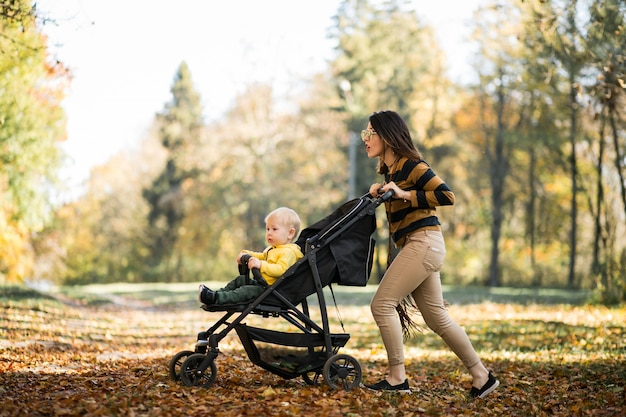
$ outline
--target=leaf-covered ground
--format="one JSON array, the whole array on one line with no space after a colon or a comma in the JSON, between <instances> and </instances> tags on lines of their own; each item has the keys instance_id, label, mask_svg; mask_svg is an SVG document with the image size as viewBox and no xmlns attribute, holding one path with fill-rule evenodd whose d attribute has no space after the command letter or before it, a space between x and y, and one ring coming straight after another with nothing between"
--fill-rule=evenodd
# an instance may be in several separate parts
<instances>
[{"instance_id":1,"label":"leaf-covered ground","mask_svg":"<svg viewBox=\"0 0 626 417\"><path fill-rule=\"evenodd\" d=\"M310 387L300 378L286 380L251 364L235 332L220 343L216 381L210 389L188 387L170 380L168 369L170 358L181 350L192 349L197 335L222 315L201 311L193 299L194 285L187 285L176 291L165 289L152 293L147 292L76 297L70 293L61 298L48 298L29 290L12 287L0 287L0 416L15 416L389 416L626 416L626 308L557 304L486 302L457 304L451 299L450 313L466 329L485 363L501 379L502 386L485 400L472 400L465 396L472 382L458 359L451 354L436 335L428 331L406 343L407 367L412 394L377 393L361 387L351 391L333 390L325 384ZM329 301L329 315L336 328L340 317L352 339L340 351L359 360L365 382L377 382L385 373L385 353L367 305L371 293L351 294L344 289L338 313ZM279 319L250 316L248 324L273 329Z\"/></svg>"}]
</instances>

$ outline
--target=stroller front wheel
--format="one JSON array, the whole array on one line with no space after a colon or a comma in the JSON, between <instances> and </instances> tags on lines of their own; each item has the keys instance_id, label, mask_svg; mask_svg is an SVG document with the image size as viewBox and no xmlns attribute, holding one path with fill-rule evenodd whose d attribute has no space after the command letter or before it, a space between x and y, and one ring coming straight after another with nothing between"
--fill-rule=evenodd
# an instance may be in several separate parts
<instances>
[{"instance_id":1,"label":"stroller front wheel","mask_svg":"<svg viewBox=\"0 0 626 417\"><path fill-rule=\"evenodd\" d=\"M181 380L180 373L180 369L182 365L186 358L194 354L194 352L189 350L185 350L177 353L171 360L169 366L169 371L170 377L175 383Z\"/></svg>"},{"instance_id":2,"label":"stroller front wheel","mask_svg":"<svg viewBox=\"0 0 626 417\"><path fill-rule=\"evenodd\" d=\"M208 367L203 371L198 369L203 362L207 359L207 355L199 353L194 353L185 360L181 366L181 371L180 373L181 379L186 386L195 386L204 388L208 388L215 382L217 370L213 357L210 362Z\"/></svg>"},{"instance_id":3,"label":"stroller front wheel","mask_svg":"<svg viewBox=\"0 0 626 417\"><path fill-rule=\"evenodd\" d=\"M343 354L338 354L329 358L324 365L323 370L323 376L327 384L334 389L342 388L347 391L360 385L362 378L362 370L360 364L357 359L349 355Z\"/></svg>"}]
</instances>

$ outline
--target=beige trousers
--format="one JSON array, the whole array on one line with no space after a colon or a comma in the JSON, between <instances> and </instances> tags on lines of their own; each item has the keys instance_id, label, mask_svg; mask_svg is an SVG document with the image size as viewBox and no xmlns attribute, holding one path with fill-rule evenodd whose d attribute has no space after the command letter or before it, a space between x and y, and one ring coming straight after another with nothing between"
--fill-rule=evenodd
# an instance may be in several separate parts
<instances>
[{"instance_id":1,"label":"beige trousers","mask_svg":"<svg viewBox=\"0 0 626 417\"><path fill-rule=\"evenodd\" d=\"M371 310L382 337L390 366L404 364L403 334L396 308L404 297L411 294L427 326L440 336L454 353L458 356L467 368L477 364L480 360L464 330L450 318L444 304L440 276L440 271L444 261L446 252L444 239L441 231L427 230L418 230L408 236L403 247L387 270L371 302Z\"/></svg>"}]
</instances>

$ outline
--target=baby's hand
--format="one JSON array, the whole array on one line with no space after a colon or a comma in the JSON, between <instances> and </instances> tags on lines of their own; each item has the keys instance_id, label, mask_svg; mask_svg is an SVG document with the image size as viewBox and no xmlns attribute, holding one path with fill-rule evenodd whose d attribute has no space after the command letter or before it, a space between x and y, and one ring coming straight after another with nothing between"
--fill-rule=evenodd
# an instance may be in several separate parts
<instances>
[{"instance_id":1,"label":"baby's hand","mask_svg":"<svg viewBox=\"0 0 626 417\"><path fill-rule=\"evenodd\" d=\"M244 253L243 251L239 253L236 259L236 261L238 264L242 264L241 259L242 256L245 255L245 251Z\"/></svg>"},{"instance_id":2,"label":"baby's hand","mask_svg":"<svg viewBox=\"0 0 626 417\"><path fill-rule=\"evenodd\" d=\"M251 269L256 268L260 269L261 267L261 260L257 259L258 258L251 257L248 262L248 268Z\"/></svg>"}]
</instances>

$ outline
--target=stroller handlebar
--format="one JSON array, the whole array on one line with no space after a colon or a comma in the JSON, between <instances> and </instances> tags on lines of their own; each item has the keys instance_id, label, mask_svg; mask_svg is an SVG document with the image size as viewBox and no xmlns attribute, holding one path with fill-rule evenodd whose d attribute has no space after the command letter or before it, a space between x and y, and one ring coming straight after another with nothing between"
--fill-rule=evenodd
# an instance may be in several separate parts
<instances>
[{"instance_id":1,"label":"stroller handlebar","mask_svg":"<svg viewBox=\"0 0 626 417\"><path fill-rule=\"evenodd\" d=\"M376 198L374 198L371 194L367 194L365 195L371 199L372 200L370 200L373 204L369 206L367 210L367 214L372 215L375 213L376 208L382 204L384 202L389 201L392 197L394 193L393 189L388 191ZM380 189L378 194L382 193L382 189Z\"/></svg>"},{"instance_id":2,"label":"stroller handlebar","mask_svg":"<svg viewBox=\"0 0 626 417\"><path fill-rule=\"evenodd\" d=\"M394 194L394 191L391 189L386 192L383 193L383 189L382 188L377 191L381 195L375 199L380 203L385 202L390 200ZM375 198L370 194L369 193L365 195L370 197L371 198Z\"/></svg>"},{"instance_id":3,"label":"stroller handlebar","mask_svg":"<svg viewBox=\"0 0 626 417\"><path fill-rule=\"evenodd\" d=\"M389 201L392 197L394 195L394 191L391 189L390 189L379 198L383 201Z\"/></svg>"}]
</instances>

